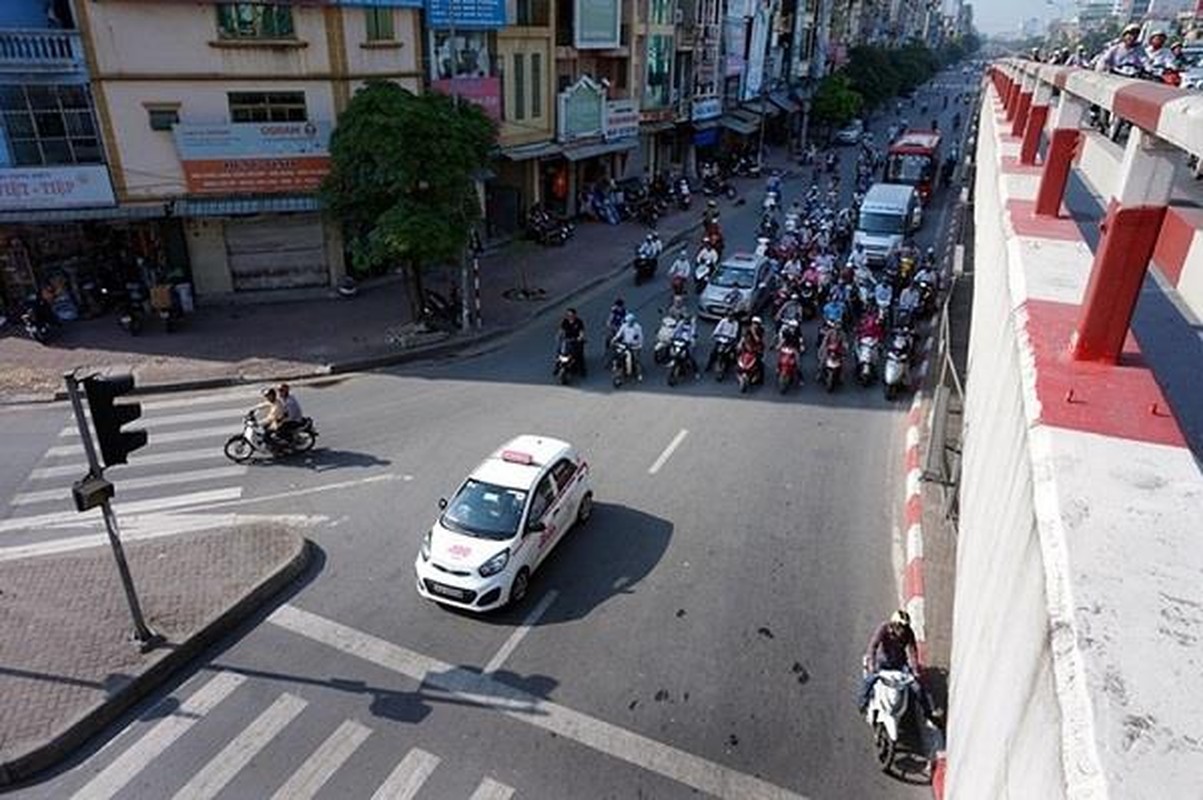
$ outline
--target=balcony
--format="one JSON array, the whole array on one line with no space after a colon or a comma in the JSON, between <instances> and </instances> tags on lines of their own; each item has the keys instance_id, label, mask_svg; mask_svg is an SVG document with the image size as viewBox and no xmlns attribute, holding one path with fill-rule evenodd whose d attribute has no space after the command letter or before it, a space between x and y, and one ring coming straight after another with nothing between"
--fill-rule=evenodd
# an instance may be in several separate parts
<instances>
[{"instance_id":1,"label":"balcony","mask_svg":"<svg viewBox=\"0 0 1203 800\"><path fill-rule=\"evenodd\" d=\"M48 73L81 72L85 70L84 56L81 40L77 31L49 29L0 29L0 72L43 72Z\"/></svg>"}]
</instances>

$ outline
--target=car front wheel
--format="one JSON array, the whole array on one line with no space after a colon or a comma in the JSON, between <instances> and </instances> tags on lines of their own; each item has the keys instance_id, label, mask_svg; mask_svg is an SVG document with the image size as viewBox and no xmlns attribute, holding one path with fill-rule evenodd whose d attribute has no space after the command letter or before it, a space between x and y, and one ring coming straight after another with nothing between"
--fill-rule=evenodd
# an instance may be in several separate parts
<instances>
[{"instance_id":1,"label":"car front wheel","mask_svg":"<svg viewBox=\"0 0 1203 800\"><path fill-rule=\"evenodd\" d=\"M593 510L593 497L591 493L586 493L583 497L578 507L577 519L577 523L582 525L588 522Z\"/></svg>"},{"instance_id":2,"label":"car front wheel","mask_svg":"<svg viewBox=\"0 0 1203 800\"><path fill-rule=\"evenodd\" d=\"M529 570L524 566L516 575L511 585L509 604L515 605L521 602L525 597L529 588Z\"/></svg>"}]
</instances>

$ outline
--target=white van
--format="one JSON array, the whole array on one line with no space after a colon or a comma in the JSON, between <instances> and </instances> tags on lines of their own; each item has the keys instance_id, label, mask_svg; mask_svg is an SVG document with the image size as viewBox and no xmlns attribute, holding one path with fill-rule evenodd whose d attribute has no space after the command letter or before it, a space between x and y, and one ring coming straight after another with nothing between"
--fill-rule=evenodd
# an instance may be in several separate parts
<instances>
[{"instance_id":1,"label":"white van","mask_svg":"<svg viewBox=\"0 0 1203 800\"><path fill-rule=\"evenodd\" d=\"M922 220L922 203L914 186L900 184L876 183L866 193L859 212L857 227L853 239L853 247L862 243L870 263L880 263L885 261L900 248L905 237L920 227Z\"/></svg>"}]
</instances>

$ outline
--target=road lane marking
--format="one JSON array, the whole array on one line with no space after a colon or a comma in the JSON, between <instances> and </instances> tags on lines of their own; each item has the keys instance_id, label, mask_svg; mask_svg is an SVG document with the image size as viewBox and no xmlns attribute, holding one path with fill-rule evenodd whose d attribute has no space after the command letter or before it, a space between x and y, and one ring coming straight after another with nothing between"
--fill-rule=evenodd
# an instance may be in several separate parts
<instances>
[{"instance_id":1,"label":"road lane marking","mask_svg":"<svg viewBox=\"0 0 1203 800\"><path fill-rule=\"evenodd\" d=\"M496 653L484 668L484 674L491 674L496 672L505 662L517 646L542 616L558 596L558 591L553 589L547 592L518 628L511 635Z\"/></svg>"},{"instance_id":2,"label":"road lane marking","mask_svg":"<svg viewBox=\"0 0 1203 800\"><path fill-rule=\"evenodd\" d=\"M491 708L510 718L547 731L584 746L724 800L805 800L804 796L634 732L539 697L475 671L434 659L291 605L281 606L267 618L274 625L415 680L436 700L438 691L482 708Z\"/></svg>"},{"instance_id":3,"label":"road lane marking","mask_svg":"<svg viewBox=\"0 0 1203 800\"><path fill-rule=\"evenodd\" d=\"M125 471L144 466L170 464L213 459L222 459L224 464L225 457L221 449L212 447L179 450L160 453L139 453L133 463L106 469L106 474L124 474ZM89 468L87 461L79 461L31 470L29 480L36 480L86 474ZM72 454L78 452L82 453L82 447L72 448Z\"/></svg>"},{"instance_id":4,"label":"road lane marking","mask_svg":"<svg viewBox=\"0 0 1203 800\"><path fill-rule=\"evenodd\" d=\"M347 760L371 733L371 729L353 720L346 720L320 745L273 795L271 800L311 800L331 777Z\"/></svg>"},{"instance_id":5,"label":"road lane marking","mask_svg":"<svg viewBox=\"0 0 1203 800\"><path fill-rule=\"evenodd\" d=\"M385 781L372 796L372 800L412 800L441 761L438 757L419 748L413 748L402 760Z\"/></svg>"},{"instance_id":6,"label":"road lane marking","mask_svg":"<svg viewBox=\"0 0 1203 800\"><path fill-rule=\"evenodd\" d=\"M193 482L241 477L246 473L248 467L241 465L228 466L176 473L172 473L120 480L118 484L123 491L130 491ZM21 493L14 496L10 505L18 506L69 498L71 492L65 487L53 489Z\"/></svg>"},{"instance_id":7,"label":"road lane marking","mask_svg":"<svg viewBox=\"0 0 1203 800\"><path fill-rule=\"evenodd\" d=\"M114 503L115 510L124 514L135 514L196 506L211 507L223 501L231 501L241 497L242 487L228 487L220 489L202 491L173 496L126 503ZM54 526L65 526L70 527L91 525L100 520L99 513L66 511L0 520L0 533ZM63 488L64 496L69 496L69 489Z\"/></svg>"},{"instance_id":8,"label":"road lane marking","mask_svg":"<svg viewBox=\"0 0 1203 800\"><path fill-rule=\"evenodd\" d=\"M143 716L143 720L163 717L161 721L156 724L73 796L73 800L107 800L115 795L141 772L145 767L245 681L243 676L226 672L219 672L175 709L176 698L170 697L163 700Z\"/></svg>"},{"instance_id":9,"label":"road lane marking","mask_svg":"<svg viewBox=\"0 0 1203 800\"><path fill-rule=\"evenodd\" d=\"M216 508L260 503L270 501L295 498L328 491L352 488L373 483L403 479L401 475L392 472L383 474L329 484L321 485L260 496L239 498L215 502L208 504L207 508Z\"/></svg>"},{"instance_id":10,"label":"road lane marking","mask_svg":"<svg viewBox=\"0 0 1203 800\"><path fill-rule=\"evenodd\" d=\"M233 739L180 789L174 796L174 800L211 800L269 743L307 706L306 700L288 693L283 693L262 713Z\"/></svg>"},{"instance_id":11,"label":"road lane marking","mask_svg":"<svg viewBox=\"0 0 1203 800\"><path fill-rule=\"evenodd\" d=\"M241 415L237 412L227 408L189 413L159 416L144 416L139 418L136 423L136 427L147 428L162 427L222 419L235 420L241 419ZM78 428L74 423L63 428L59 434L60 438L78 437Z\"/></svg>"},{"instance_id":12,"label":"road lane marking","mask_svg":"<svg viewBox=\"0 0 1203 800\"><path fill-rule=\"evenodd\" d=\"M203 439L211 439L218 440L222 446L228 438L241 432L243 426L239 424L216 427L187 429L181 431L161 432L149 433L148 440L150 445L173 442L192 441ZM78 443L54 446L46 450L45 456L76 455L82 454L82 444ZM141 427L140 422L136 422L130 427L135 428Z\"/></svg>"},{"instance_id":13,"label":"road lane marking","mask_svg":"<svg viewBox=\"0 0 1203 800\"><path fill-rule=\"evenodd\" d=\"M513 788L487 777L486 777L473 793L468 800L510 800L515 791Z\"/></svg>"},{"instance_id":14,"label":"road lane marking","mask_svg":"<svg viewBox=\"0 0 1203 800\"><path fill-rule=\"evenodd\" d=\"M648 471L649 474L654 475L658 472L673 454L677 448L688 435L688 429L681 429L672 440L651 466Z\"/></svg>"}]
</instances>

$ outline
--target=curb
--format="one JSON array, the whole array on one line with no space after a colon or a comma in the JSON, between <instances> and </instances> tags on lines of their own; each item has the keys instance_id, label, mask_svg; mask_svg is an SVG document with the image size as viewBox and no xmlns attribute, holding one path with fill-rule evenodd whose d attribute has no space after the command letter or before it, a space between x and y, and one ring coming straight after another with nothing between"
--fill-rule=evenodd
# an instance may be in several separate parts
<instances>
[{"instance_id":1,"label":"curb","mask_svg":"<svg viewBox=\"0 0 1203 800\"><path fill-rule=\"evenodd\" d=\"M179 670L222 637L235 629L272 597L305 571L311 560L313 545L303 537L293 533L296 546L294 552L264 577L249 591L225 609L203 627L102 702L76 719L66 728L41 745L0 765L0 787L6 787L34 776L38 773L70 757L79 746L101 731L138 702L156 690Z\"/></svg>"},{"instance_id":2,"label":"curb","mask_svg":"<svg viewBox=\"0 0 1203 800\"><path fill-rule=\"evenodd\" d=\"M137 387L132 395L148 395L225 388L251 384L301 380L370 370L454 354L471 347L499 339L512 333L574 299L617 277L632 267L631 258L624 258L615 266L594 276L575 288L543 301L541 305L516 322L483 332L451 337L445 341L387 354L329 362L309 370L251 377L231 376L151 384ZM0 399L0 407L50 403L67 400L66 392L59 390L52 395L16 396L11 399ZM666 250L695 234L703 225L695 221L690 226L667 239L664 244Z\"/></svg>"}]
</instances>

